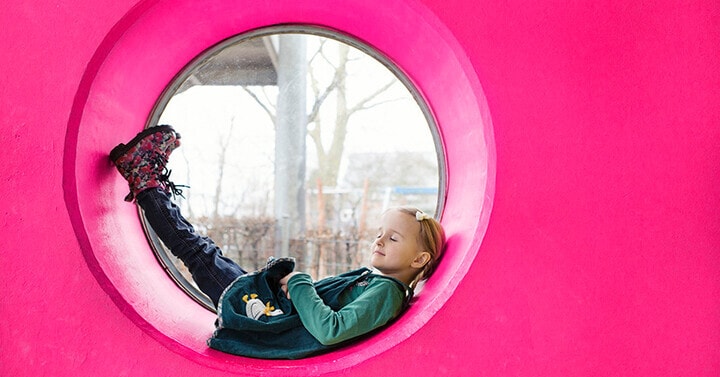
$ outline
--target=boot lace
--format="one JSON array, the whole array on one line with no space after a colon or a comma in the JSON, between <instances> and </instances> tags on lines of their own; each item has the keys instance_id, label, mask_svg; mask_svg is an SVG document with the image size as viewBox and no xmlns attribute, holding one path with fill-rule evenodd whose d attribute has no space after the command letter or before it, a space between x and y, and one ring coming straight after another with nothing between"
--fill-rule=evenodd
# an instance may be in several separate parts
<instances>
[{"instance_id":1,"label":"boot lace","mask_svg":"<svg viewBox=\"0 0 720 377\"><path fill-rule=\"evenodd\" d=\"M169 193L172 194L173 198L180 197L185 198L182 189L190 187L187 185L177 184L170 180L170 176L173 170L167 168L167 158L163 155L154 155L154 161L160 172L158 175L158 180Z\"/></svg>"}]
</instances>

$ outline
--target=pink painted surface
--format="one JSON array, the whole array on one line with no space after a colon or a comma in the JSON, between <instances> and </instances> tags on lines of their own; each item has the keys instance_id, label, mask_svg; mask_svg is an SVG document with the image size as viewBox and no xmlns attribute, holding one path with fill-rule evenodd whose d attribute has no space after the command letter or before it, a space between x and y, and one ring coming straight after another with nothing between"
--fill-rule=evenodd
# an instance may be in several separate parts
<instances>
[{"instance_id":1,"label":"pink painted surface","mask_svg":"<svg viewBox=\"0 0 720 377\"><path fill-rule=\"evenodd\" d=\"M263 2L219 1L200 6L191 2L81 0L60 4L11 0L3 3L0 91L3 197L2 285L5 296L0 301L0 375L145 376L318 375L497 376L633 375L714 376L720 374L720 183L716 167L720 159L720 47L720 6L716 2L648 5L620 2L557 4L545 1L487 4L464 0L338 1L330 8L321 0ZM162 88L187 61L224 35L278 22L311 23L339 29L376 46L407 72L431 105L441 127L449 164L448 203L442 220L453 234L452 255L408 316L382 334L353 347L309 360L272 362L224 355L202 347L213 318L176 290L155 263L140 235L132 207L122 203L124 188L104 158L105 151L140 128Z\"/></svg>"},{"instance_id":2,"label":"pink painted surface","mask_svg":"<svg viewBox=\"0 0 720 377\"><path fill-rule=\"evenodd\" d=\"M311 6L313 2L289 2L278 9L255 6L253 12L236 13L237 4L227 3L209 9L192 1L168 3L159 2L128 23L120 37L108 43L110 50L94 57L100 64L89 67L84 77L90 85L78 93L67 133L64 166L66 203L83 252L93 273L118 306L153 338L190 359L214 368L245 372L270 369L274 375L294 375L307 368L308 361L280 361L250 360L222 354L208 349L205 341L213 331L214 316L190 300L174 285L154 258L141 231L135 208L117 200L127 188L107 159L107 151L120 140L130 139L145 124L147 115L164 89L182 67L207 48L233 35L266 26L291 22L321 25L361 38L401 66L428 102L440 124L448 169L447 198L444 224L451 240L443 263L435 277L429 281L408 313L379 336L310 361L315 371L322 373L346 369L394 347L424 325L450 295L471 264L486 228L491 205L494 159L489 115L478 81L457 44L448 45L440 25L421 19L417 10L399 3L391 12L379 14L354 2L336 2L334 10ZM398 19L414 19L418 21L394 28L394 34L381 33L379 25L391 24ZM211 27L197 28L195 19L214 19ZM161 51L166 59L158 59L157 51ZM184 35L178 42L177 33Z\"/></svg>"}]
</instances>

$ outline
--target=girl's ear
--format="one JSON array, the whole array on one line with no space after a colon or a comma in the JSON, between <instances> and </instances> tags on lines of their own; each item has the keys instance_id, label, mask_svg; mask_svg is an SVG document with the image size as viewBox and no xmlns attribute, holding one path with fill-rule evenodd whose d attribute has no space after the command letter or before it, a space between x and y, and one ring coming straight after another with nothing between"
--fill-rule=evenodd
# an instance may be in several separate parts
<instances>
[{"instance_id":1,"label":"girl's ear","mask_svg":"<svg viewBox=\"0 0 720 377\"><path fill-rule=\"evenodd\" d=\"M431 256L430 253L424 251L419 253L413 261L411 265L412 267L417 268L422 268L431 260Z\"/></svg>"}]
</instances>

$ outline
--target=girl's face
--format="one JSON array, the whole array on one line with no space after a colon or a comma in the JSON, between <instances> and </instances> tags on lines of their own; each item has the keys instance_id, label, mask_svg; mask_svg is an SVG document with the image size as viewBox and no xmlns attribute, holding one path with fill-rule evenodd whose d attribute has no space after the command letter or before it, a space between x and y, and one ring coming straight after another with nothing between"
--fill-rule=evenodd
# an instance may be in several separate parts
<instances>
[{"instance_id":1,"label":"girl's face","mask_svg":"<svg viewBox=\"0 0 720 377\"><path fill-rule=\"evenodd\" d=\"M422 252L418 238L420 233L420 224L414 217L396 210L390 210L383 215L380 227L372 248L371 264L384 275L391 276L409 284L426 262L426 252Z\"/></svg>"}]
</instances>

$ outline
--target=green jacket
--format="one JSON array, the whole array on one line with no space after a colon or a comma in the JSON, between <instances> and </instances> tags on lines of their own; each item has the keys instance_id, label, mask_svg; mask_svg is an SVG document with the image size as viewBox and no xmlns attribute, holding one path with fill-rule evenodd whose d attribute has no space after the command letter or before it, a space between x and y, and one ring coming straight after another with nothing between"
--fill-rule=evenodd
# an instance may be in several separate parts
<instances>
[{"instance_id":1,"label":"green jacket","mask_svg":"<svg viewBox=\"0 0 720 377\"><path fill-rule=\"evenodd\" d=\"M288 258L271 260L266 267L257 272L241 276L226 289L220 299L216 329L208 344L212 348L225 352L250 357L272 359L296 359L324 352L344 344L385 325L400 314L412 295L411 289L395 279L375 274L365 267L315 282L306 274L299 274L292 277L288 283L291 302L280 289L278 280L294 269L294 259Z\"/></svg>"}]
</instances>

